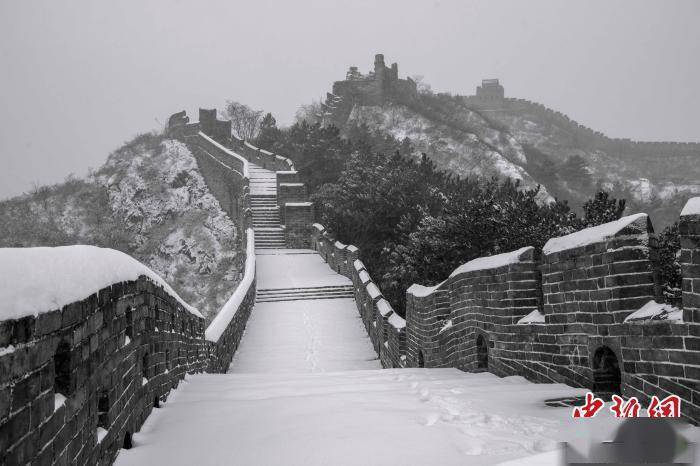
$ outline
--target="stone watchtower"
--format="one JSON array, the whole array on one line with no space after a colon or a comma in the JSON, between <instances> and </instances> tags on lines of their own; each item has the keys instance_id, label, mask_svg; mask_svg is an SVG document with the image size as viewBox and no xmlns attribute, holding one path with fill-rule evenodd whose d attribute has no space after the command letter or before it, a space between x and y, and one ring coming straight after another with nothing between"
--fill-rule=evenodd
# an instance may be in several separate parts
<instances>
[{"instance_id":1,"label":"stone watchtower","mask_svg":"<svg viewBox=\"0 0 700 466\"><path fill-rule=\"evenodd\" d=\"M386 68L383 54L376 54L374 64L374 72L375 80L380 81L384 81Z\"/></svg>"},{"instance_id":2,"label":"stone watchtower","mask_svg":"<svg viewBox=\"0 0 700 466\"><path fill-rule=\"evenodd\" d=\"M498 79L484 79L481 86L477 86L476 95L479 100L490 101L498 101L504 99L504 87L500 84Z\"/></svg>"}]
</instances>

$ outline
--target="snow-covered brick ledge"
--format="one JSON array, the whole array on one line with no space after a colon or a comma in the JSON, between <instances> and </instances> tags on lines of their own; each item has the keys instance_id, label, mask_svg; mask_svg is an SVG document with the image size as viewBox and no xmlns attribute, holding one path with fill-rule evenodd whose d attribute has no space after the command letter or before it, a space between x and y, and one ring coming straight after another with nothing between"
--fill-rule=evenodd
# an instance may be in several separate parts
<instances>
[{"instance_id":1,"label":"snow-covered brick ledge","mask_svg":"<svg viewBox=\"0 0 700 466\"><path fill-rule=\"evenodd\" d=\"M210 367L211 344L204 339L204 320L197 311L182 301L162 279L142 264L121 252L89 246L68 246L55 248L0 249L0 411L0 464L49 463L63 459L72 464L112 464L117 454L133 432L138 431L153 406L163 402L187 373L203 372ZM104 407L99 414L94 406ZM72 452L70 457L60 452Z\"/></svg>"},{"instance_id":2,"label":"snow-covered brick ledge","mask_svg":"<svg viewBox=\"0 0 700 466\"><path fill-rule=\"evenodd\" d=\"M0 312L0 320L16 319L60 309L64 306L84 299L104 288L116 283L136 280L141 276L145 276L161 287L181 304L183 309L198 317L203 317L198 310L188 304L159 276L149 268L125 253L111 249L82 245L75 246L22 248L0 248L0 255Z\"/></svg>"},{"instance_id":3,"label":"snow-covered brick ledge","mask_svg":"<svg viewBox=\"0 0 700 466\"><path fill-rule=\"evenodd\" d=\"M249 142L234 135L232 135L231 142L235 146L242 152L247 159L267 169L278 171L295 171L294 162L290 159L281 155L259 148Z\"/></svg>"},{"instance_id":4,"label":"snow-covered brick ledge","mask_svg":"<svg viewBox=\"0 0 700 466\"><path fill-rule=\"evenodd\" d=\"M231 157L241 165L241 169L240 173L244 178L249 179L249 163L247 159L234 152L220 144L210 137L204 133L200 131L198 135L221 152ZM231 167L230 168L235 170L235 168Z\"/></svg>"},{"instance_id":5,"label":"snow-covered brick ledge","mask_svg":"<svg viewBox=\"0 0 700 466\"><path fill-rule=\"evenodd\" d=\"M538 324L545 324L545 317L537 308L531 312L517 321L517 325Z\"/></svg>"},{"instance_id":6,"label":"snow-covered brick ledge","mask_svg":"<svg viewBox=\"0 0 700 466\"><path fill-rule=\"evenodd\" d=\"M321 225L316 222L311 230L311 243L316 250L334 271L351 279L354 285L356 306L376 350L384 367L402 367L401 357L405 348L405 333L406 321L396 313L372 279L363 262L359 259L360 251L355 245L347 245L337 240Z\"/></svg>"},{"instance_id":7,"label":"snow-covered brick ledge","mask_svg":"<svg viewBox=\"0 0 700 466\"><path fill-rule=\"evenodd\" d=\"M683 322L683 311L668 304L658 303L653 300L651 300L641 308L628 316L624 320L625 323L641 323L653 321L658 321Z\"/></svg>"},{"instance_id":8,"label":"snow-covered brick ledge","mask_svg":"<svg viewBox=\"0 0 700 466\"><path fill-rule=\"evenodd\" d=\"M234 292L207 328L205 334L206 339L211 342L218 343L224 334L235 329L230 327L236 323L236 316L240 309L245 306L253 306L249 299L252 292L254 298L255 290L256 261L255 252L255 242L253 228L247 230L246 260L244 274L243 278Z\"/></svg>"},{"instance_id":9,"label":"snow-covered brick ledge","mask_svg":"<svg viewBox=\"0 0 700 466\"><path fill-rule=\"evenodd\" d=\"M695 197L688 200L681 212L680 217L692 216L700 216L700 197Z\"/></svg>"},{"instance_id":10,"label":"snow-covered brick ledge","mask_svg":"<svg viewBox=\"0 0 700 466\"><path fill-rule=\"evenodd\" d=\"M618 235L633 234L637 234L641 232L646 232L648 227L648 215L643 213L623 217L618 220L582 230L565 236L550 239L543 247L543 254L548 255L559 252L583 247L597 243L602 243Z\"/></svg>"},{"instance_id":11,"label":"snow-covered brick ledge","mask_svg":"<svg viewBox=\"0 0 700 466\"><path fill-rule=\"evenodd\" d=\"M477 258L460 266L450 274L450 279L464 273L476 271L493 269L517 263L526 260L533 261L533 256L534 248L530 246L513 251L496 255Z\"/></svg>"},{"instance_id":12,"label":"snow-covered brick ledge","mask_svg":"<svg viewBox=\"0 0 700 466\"><path fill-rule=\"evenodd\" d=\"M450 275L448 279L434 286L425 286L418 284L411 285L407 290L407 294L417 298L424 298L430 296L436 291L441 289L448 281L463 274L485 270L495 269L523 262L532 262L534 255L534 247L525 247L514 251L491 256L487 256L474 259L456 268Z\"/></svg>"},{"instance_id":13,"label":"snow-covered brick ledge","mask_svg":"<svg viewBox=\"0 0 700 466\"><path fill-rule=\"evenodd\" d=\"M415 297L421 298L429 296L437 290L446 282L445 281L433 286L425 286L418 284L412 284L407 290L407 294L411 295Z\"/></svg>"}]
</instances>

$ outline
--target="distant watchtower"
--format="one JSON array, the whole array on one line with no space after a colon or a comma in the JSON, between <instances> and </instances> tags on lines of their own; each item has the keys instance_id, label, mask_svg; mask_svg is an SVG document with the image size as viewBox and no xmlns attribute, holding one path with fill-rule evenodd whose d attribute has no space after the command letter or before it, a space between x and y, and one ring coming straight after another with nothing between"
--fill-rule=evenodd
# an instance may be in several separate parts
<instances>
[{"instance_id":1,"label":"distant watchtower","mask_svg":"<svg viewBox=\"0 0 700 466\"><path fill-rule=\"evenodd\" d=\"M339 98L348 105L355 103L362 105L381 105L390 100L411 100L417 95L416 83L409 78L399 80L398 73L398 65L394 62L390 67L386 67L384 54L375 54L374 67L367 75L361 73L356 66L351 66L347 72L345 81L336 81L333 86L333 95L326 103L326 107L331 110L340 106Z\"/></svg>"},{"instance_id":2,"label":"distant watchtower","mask_svg":"<svg viewBox=\"0 0 700 466\"><path fill-rule=\"evenodd\" d=\"M487 101L502 100L504 99L504 87L500 84L498 79L483 79L481 86L477 86L476 95L479 100Z\"/></svg>"}]
</instances>

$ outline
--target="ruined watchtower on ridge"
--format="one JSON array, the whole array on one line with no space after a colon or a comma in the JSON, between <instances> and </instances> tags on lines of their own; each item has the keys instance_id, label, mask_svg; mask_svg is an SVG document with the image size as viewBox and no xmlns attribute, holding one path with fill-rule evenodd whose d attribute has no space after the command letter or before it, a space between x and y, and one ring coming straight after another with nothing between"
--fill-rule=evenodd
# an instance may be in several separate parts
<instances>
[{"instance_id":1,"label":"ruined watchtower on ridge","mask_svg":"<svg viewBox=\"0 0 700 466\"><path fill-rule=\"evenodd\" d=\"M355 105L366 106L377 106L392 102L403 103L414 100L417 96L417 84L409 76L402 80L398 76L398 65L394 62L389 68L385 63L383 54L377 54L375 57L373 70L364 75L359 71L357 66L351 66L348 70L344 80L334 82L332 92L327 94L326 101L321 104L323 113L321 117L332 123L341 125L346 121Z\"/></svg>"},{"instance_id":2,"label":"ruined watchtower on ridge","mask_svg":"<svg viewBox=\"0 0 700 466\"><path fill-rule=\"evenodd\" d=\"M340 97L344 99L351 100L361 105L382 105L391 97L410 97L417 94L416 83L409 77L399 80L397 63L393 63L390 67L386 66L383 54L376 54L374 62L374 69L365 75L361 73L356 66L351 66L346 74L346 79L342 81L336 81L333 86L333 97Z\"/></svg>"}]
</instances>

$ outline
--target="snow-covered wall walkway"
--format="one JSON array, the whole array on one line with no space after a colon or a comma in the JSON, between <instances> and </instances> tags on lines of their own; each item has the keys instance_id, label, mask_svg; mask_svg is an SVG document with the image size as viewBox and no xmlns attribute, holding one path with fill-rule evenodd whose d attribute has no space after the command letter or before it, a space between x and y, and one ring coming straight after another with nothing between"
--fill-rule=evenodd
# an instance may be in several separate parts
<instances>
[{"instance_id":1,"label":"snow-covered wall walkway","mask_svg":"<svg viewBox=\"0 0 700 466\"><path fill-rule=\"evenodd\" d=\"M353 298L336 298L327 291L343 286L352 286L351 281L335 272L315 252L299 250L260 250L258 256L258 290L282 289L286 291L278 300L255 304L240 346L234 356L228 373L271 372L323 372L343 370L372 369L381 367L357 314Z\"/></svg>"}]
</instances>

